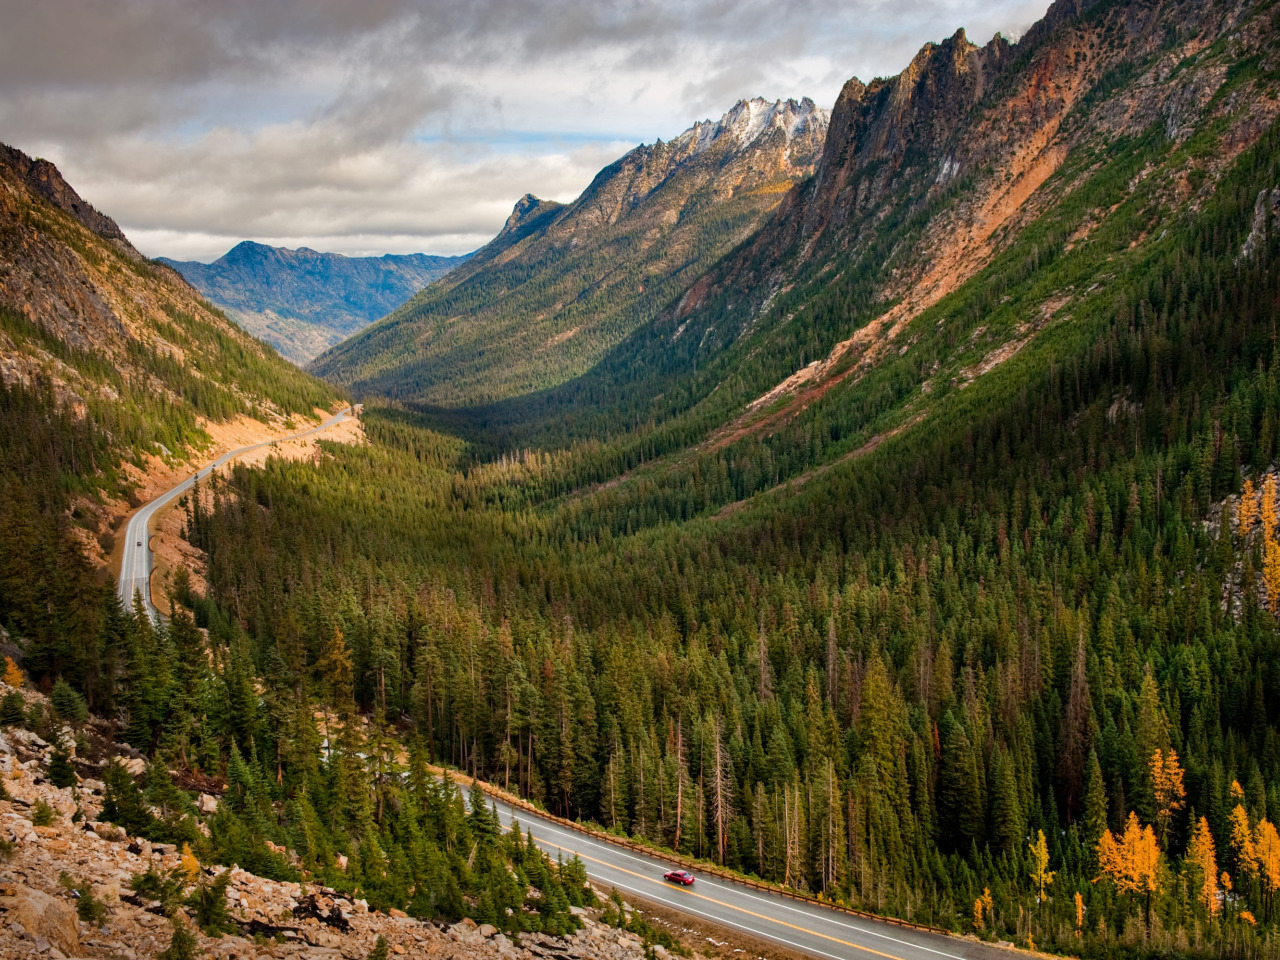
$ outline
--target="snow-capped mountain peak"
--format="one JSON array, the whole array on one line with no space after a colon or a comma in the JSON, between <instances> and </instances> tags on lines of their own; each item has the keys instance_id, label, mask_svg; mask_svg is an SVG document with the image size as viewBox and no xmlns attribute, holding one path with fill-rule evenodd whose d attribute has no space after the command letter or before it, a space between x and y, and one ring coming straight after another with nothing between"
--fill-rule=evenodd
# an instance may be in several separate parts
<instances>
[{"instance_id":1,"label":"snow-capped mountain peak","mask_svg":"<svg viewBox=\"0 0 1280 960\"><path fill-rule=\"evenodd\" d=\"M718 120L700 121L672 141L672 146L678 149L691 146L693 155L699 154L728 137L732 137L738 149L747 146L775 130L781 131L788 141L807 132L811 126L818 125L825 129L829 112L816 106L810 98L804 97L799 101L789 99L770 102L762 98L754 98L740 101Z\"/></svg>"}]
</instances>

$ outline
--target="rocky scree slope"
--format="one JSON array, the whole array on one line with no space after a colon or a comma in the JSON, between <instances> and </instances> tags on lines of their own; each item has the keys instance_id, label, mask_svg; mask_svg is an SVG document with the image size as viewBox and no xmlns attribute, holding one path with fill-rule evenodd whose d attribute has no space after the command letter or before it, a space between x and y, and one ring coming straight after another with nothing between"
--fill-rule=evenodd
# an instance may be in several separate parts
<instances>
[{"instance_id":1,"label":"rocky scree slope","mask_svg":"<svg viewBox=\"0 0 1280 960\"><path fill-rule=\"evenodd\" d=\"M244 241L212 263L156 258L176 271L250 333L268 342L292 362L302 364L400 306L413 295L466 261L467 256L434 256L421 253L375 257L351 257L304 248L293 250Z\"/></svg>"},{"instance_id":2,"label":"rocky scree slope","mask_svg":"<svg viewBox=\"0 0 1280 960\"><path fill-rule=\"evenodd\" d=\"M76 785L59 788L49 781L53 745L29 730L11 726L0 732L0 775L8 798L0 799L0 840L7 845L0 859L0 960L88 958L135 960L159 956L171 943L173 925L157 904L131 891L131 880L150 868L162 873L185 867L182 853L175 846L130 836L116 825L98 820L106 794L101 774L107 762L122 763L135 777L143 774L146 764L130 747L105 741L93 744L97 759L76 756L75 733L69 726L59 731L76 773ZM213 937L200 932L189 909L179 911L178 921L196 936L195 956L244 960L325 957L364 960L385 939L388 956L437 957L459 960L643 960L650 955L640 937L596 920L599 911L576 908L584 928L566 937L526 932L517 942L489 926L466 919L451 925L414 919L395 909L387 913L372 909L364 900L311 882L271 881L235 867L205 866L188 883L207 882L230 870L225 899L234 930ZM84 884L104 910L99 922L80 920L76 884ZM194 801L204 820L216 814L220 800L212 793L198 793ZM26 689L22 693L27 709L47 710L47 697ZM654 945L651 954L658 960L672 960L663 946ZM52 822L37 826L43 807Z\"/></svg>"},{"instance_id":3,"label":"rocky scree slope","mask_svg":"<svg viewBox=\"0 0 1280 960\"><path fill-rule=\"evenodd\" d=\"M523 197L501 234L466 264L384 320L318 358L311 369L322 376L357 391L454 406L487 402L555 385L581 373L664 306L727 251L750 235L795 182L809 176L824 144L828 115L809 100L768 102L758 99L741 102L717 121L700 122L671 141L638 147L601 171L578 199L565 206Z\"/></svg>"}]
</instances>

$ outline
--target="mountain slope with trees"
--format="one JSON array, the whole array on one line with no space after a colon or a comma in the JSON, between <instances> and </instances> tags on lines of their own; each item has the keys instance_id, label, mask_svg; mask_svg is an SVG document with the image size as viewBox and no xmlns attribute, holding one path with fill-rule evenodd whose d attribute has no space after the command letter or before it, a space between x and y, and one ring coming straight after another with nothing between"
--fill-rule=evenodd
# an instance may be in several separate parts
<instances>
[{"instance_id":1,"label":"mountain slope with trees","mask_svg":"<svg viewBox=\"0 0 1280 960\"><path fill-rule=\"evenodd\" d=\"M467 256L444 257L421 254L350 257L303 248L292 250L243 241L212 263L157 258L157 262L170 266L251 334L268 342L285 357L301 365L395 309L436 280L467 261Z\"/></svg>"},{"instance_id":2,"label":"mountain slope with trees","mask_svg":"<svg viewBox=\"0 0 1280 960\"><path fill-rule=\"evenodd\" d=\"M312 370L360 393L370 392L452 406L491 401L558 384L589 369L607 351L640 326L727 251L752 233L795 181L808 175L821 149L828 115L808 100L768 102L758 99L740 102L720 120L700 122L670 142L638 147L603 170L575 202L564 207L526 196L517 205L504 230L471 261L385 319L316 359Z\"/></svg>"},{"instance_id":3,"label":"mountain slope with trees","mask_svg":"<svg viewBox=\"0 0 1280 960\"><path fill-rule=\"evenodd\" d=\"M413 848L411 826L391 804L370 820L396 739L571 816L855 907L1083 957L1280 956L1280 481L1280 383L1275 330L1280 322L1280 14L1271 2L1061 1L1017 44L975 48L960 36L926 48L900 78L845 88L814 176L791 190L768 222L676 294L578 381L479 409L370 403L362 417L369 443L312 462L239 469L185 503L187 538L206 556L206 594L180 593L174 625L156 633L103 597L101 610L72 591L10 615L33 677L79 689L161 763L251 777L260 796L251 830L304 843L313 810L328 810L321 871L349 844L371 888L409 874L394 851ZM35 423L4 442L58 469L93 436L47 445ZM564 210L526 201L494 260L553 226ZM65 644L66 624L94 623L86 643Z\"/></svg>"}]
</instances>

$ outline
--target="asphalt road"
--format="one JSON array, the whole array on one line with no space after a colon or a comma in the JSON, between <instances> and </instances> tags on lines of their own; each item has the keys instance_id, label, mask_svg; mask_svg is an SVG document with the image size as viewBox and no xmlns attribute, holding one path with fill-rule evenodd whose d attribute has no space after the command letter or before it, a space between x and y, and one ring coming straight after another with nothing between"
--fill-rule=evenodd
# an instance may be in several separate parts
<instances>
[{"instance_id":1,"label":"asphalt road","mask_svg":"<svg viewBox=\"0 0 1280 960\"><path fill-rule=\"evenodd\" d=\"M235 458L251 451L273 444L276 439L234 449L141 507L130 519L125 532L125 541L118 587L118 597L128 607L132 607L135 591L140 591L147 609L154 620L160 615L151 600L150 577L154 565L150 543L149 525L156 512L193 487L196 477L205 478L214 470ZM281 439L295 439L315 434L347 419L352 414L349 407L314 428Z\"/></svg>"},{"instance_id":2,"label":"asphalt road","mask_svg":"<svg viewBox=\"0 0 1280 960\"><path fill-rule=\"evenodd\" d=\"M848 960L878 957L893 960L1009 960L1010 951L973 941L925 932L864 919L717 878L698 876L695 884L687 888L663 881L662 874L676 865L573 831L524 809L514 809L498 800L493 801L504 827L509 827L513 815L527 832L531 827L536 843L551 855L579 856L593 881L665 906L676 911L767 940L822 960Z\"/></svg>"}]
</instances>

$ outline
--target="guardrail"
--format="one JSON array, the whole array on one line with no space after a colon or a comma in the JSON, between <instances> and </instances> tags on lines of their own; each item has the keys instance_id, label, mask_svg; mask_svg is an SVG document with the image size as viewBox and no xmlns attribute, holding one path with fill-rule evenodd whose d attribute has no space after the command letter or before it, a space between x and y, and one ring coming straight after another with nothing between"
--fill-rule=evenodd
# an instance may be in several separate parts
<instances>
[{"instance_id":1,"label":"guardrail","mask_svg":"<svg viewBox=\"0 0 1280 960\"><path fill-rule=\"evenodd\" d=\"M859 910L806 894L775 884L751 879L717 866L694 860L679 854L669 853L545 811L527 800L483 780L479 780L459 771L444 767L430 766L431 770L440 775L448 774L453 780L467 785L476 784L487 794L513 807L522 809L565 828L644 855L676 864L684 868L713 876L724 881L775 894L863 919L940 936L964 939L950 930Z\"/></svg>"}]
</instances>

